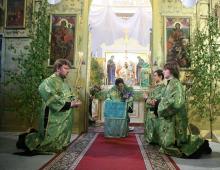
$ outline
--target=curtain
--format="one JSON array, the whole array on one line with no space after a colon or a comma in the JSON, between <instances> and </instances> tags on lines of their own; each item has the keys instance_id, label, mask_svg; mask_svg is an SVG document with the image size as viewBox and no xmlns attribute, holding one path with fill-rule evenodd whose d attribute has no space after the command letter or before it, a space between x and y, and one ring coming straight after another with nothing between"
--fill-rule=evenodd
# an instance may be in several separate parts
<instances>
[{"instance_id":1,"label":"curtain","mask_svg":"<svg viewBox=\"0 0 220 170\"><path fill-rule=\"evenodd\" d=\"M92 54L94 57L101 56L102 54L101 44L105 43L107 45L112 45L116 39L123 38L125 37L125 35L129 38L131 38L136 39L139 43L141 45L146 47L150 47L150 33L152 26L152 10L150 4L149 7L144 6L142 7L138 7L135 12L134 15L126 20L119 17L114 13L113 8L114 7L109 6L108 1L102 1L102 4L98 6L92 5L90 9L89 20L89 26L92 38Z\"/></svg>"}]
</instances>

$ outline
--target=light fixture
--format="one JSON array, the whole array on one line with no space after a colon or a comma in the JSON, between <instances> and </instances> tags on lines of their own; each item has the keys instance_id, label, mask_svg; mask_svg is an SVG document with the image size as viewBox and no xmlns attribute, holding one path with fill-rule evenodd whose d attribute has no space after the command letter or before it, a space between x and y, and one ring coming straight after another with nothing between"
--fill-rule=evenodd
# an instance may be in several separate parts
<instances>
[{"instance_id":1,"label":"light fixture","mask_svg":"<svg viewBox=\"0 0 220 170\"><path fill-rule=\"evenodd\" d=\"M181 0L181 1L184 7L185 6L187 8L191 8L195 6L198 1L199 0Z\"/></svg>"},{"instance_id":2,"label":"light fixture","mask_svg":"<svg viewBox=\"0 0 220 170\"><path fill-rule=\"evenodd\" d=\"M49 4L53 5L57 4L61 2L61 0L47 0Z\"/></svg>"}]
</instances>

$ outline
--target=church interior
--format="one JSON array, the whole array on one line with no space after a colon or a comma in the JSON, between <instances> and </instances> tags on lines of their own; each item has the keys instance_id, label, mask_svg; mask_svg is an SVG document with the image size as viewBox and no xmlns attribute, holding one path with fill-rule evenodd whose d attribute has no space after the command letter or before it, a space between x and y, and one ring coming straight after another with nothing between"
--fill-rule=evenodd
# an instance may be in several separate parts
<instances>
[{"instance_id":1,"label":"church interior","mask_svg":"<svg viewBox=\"0 0 220 170\"><path fill-rule=\"evenodd\" d=\"M220 52L220 0L215 0L0 0L0 120L0 169L10 170L51 169L68 169L109 170L113 169L118 170L123 168L132 169L147 169L220 170L220 87ZM212 153L198 159L186 159L160 154L159 149L144 142L147 110L144 94L151 92L154 83L153 78L155 70L162 69L165 63L173 61L179 64L180 75L179 79L184 89L185 103L188 121L188 131L209 141ZM74 92L74 96L83 103L77 108L73 108L74 112L72 116L71 141L66 150L58 153L29 156L24 156L13 154L20 150L16 148L16 142L20 133L24 132L31 128L37 129L41 110L41 99L38 92L38 87L42 81L52 74L54 65L59 58L67 59L71 65L66 81ZM129 129L128 136L124 138L101 138L107 129L106 106L109 91L113 88L117 78L122 78L125 85L133 89L132 93L133 97L132 110L129 114ZM117 108L110 108L110 112L117 112ZM99 148L103 147L104 153L98 153ZM127 155L136 155L130 158L126 159ZM121 144L128 142L126 147Z\"/></svg>"}]
</instances>

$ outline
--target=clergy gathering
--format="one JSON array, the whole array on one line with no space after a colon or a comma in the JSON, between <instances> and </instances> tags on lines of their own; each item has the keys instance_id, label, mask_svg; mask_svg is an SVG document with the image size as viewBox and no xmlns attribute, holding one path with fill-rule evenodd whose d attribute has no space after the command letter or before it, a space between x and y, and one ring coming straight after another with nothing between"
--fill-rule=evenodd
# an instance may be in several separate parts
<instances>
[{"instance_id":1,"label":"clergy gathering","mask_svg":"<svg viewBox=\"0 0 220 170\"><path fill-rule=\"evenodd\" d=\"M0 127L0 169L7 170L119 170L125 169L132 170L220 170L220 40L220 0L215 0L0 0L0 108L1 112Z\"/></svg>"}]
</instances>

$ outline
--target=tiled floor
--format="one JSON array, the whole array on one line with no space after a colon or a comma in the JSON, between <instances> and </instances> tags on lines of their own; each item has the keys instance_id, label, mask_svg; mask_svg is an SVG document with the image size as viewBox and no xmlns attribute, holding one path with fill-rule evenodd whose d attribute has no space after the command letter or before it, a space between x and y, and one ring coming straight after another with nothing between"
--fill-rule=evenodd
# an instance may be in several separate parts
<instances>
[{"instance_id":1,"label":"tiled floor","mask_svg":"<svg viewBox=\"0 0 220 170\"><path fill-rule=\"evenodd\" d=\"M203 156L199 159L183 159L172 157L180 168L182 170L220 170L220 143L218 143L210 142L210 145L213 151L211 155L207 155Z\"/></svg>"},{"instance_id":2,"label":"tiled floor","mask_svg":"<svg viewBox=\"0 0 220 170\"><path fill-rule=\"evenodd\" d=\"M36 170L43 166L46 163L55 155L43 155L31 156L33 157L15 155L12 153L17 152L21 151L17 149L15 145L17 140L17 137L19 133L11 132L0 132L0 169L3 170ZM72 140L76 138L77 136L78 135L73 135L71 139Z\"/></svg>"}]
</instances>

